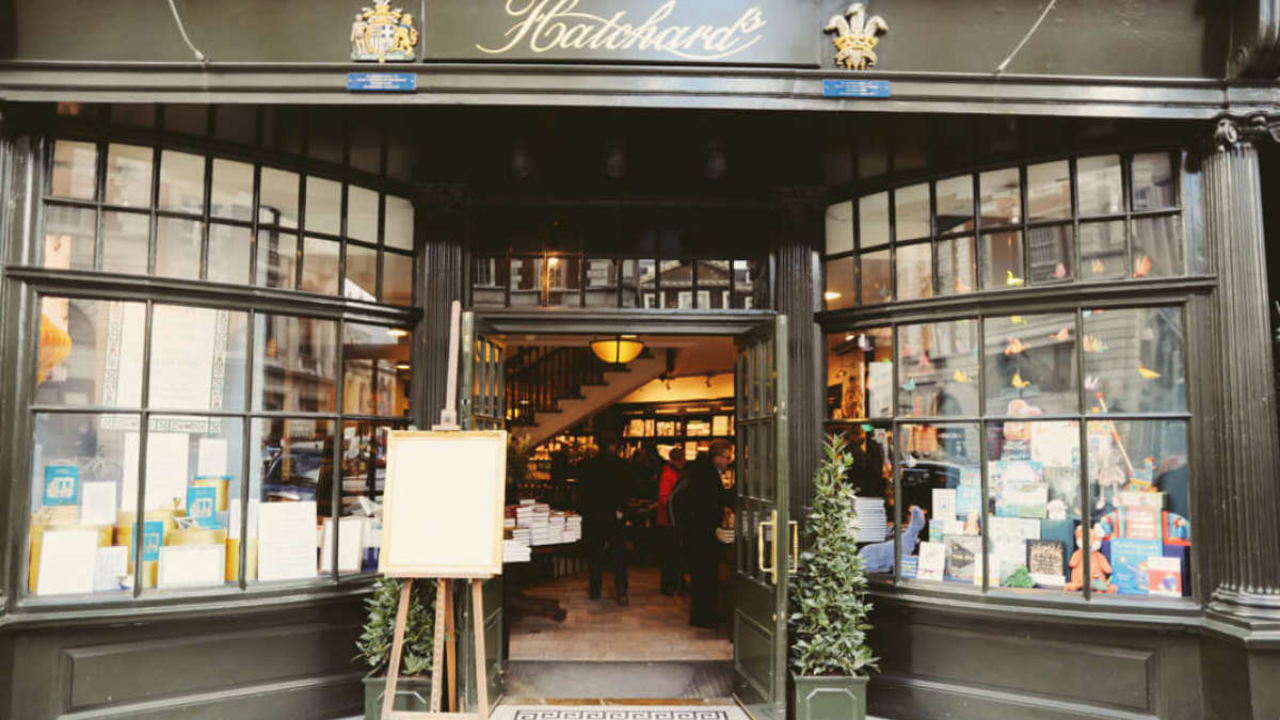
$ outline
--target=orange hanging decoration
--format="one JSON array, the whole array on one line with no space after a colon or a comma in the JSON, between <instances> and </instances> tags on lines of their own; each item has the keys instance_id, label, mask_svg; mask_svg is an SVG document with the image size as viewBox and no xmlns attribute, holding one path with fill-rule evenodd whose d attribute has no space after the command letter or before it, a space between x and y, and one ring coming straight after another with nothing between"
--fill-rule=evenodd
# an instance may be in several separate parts
<instances>
[{"instance_id":1,"label":"orange hanging decoration","mask_svg":"<svg viewBox=\"0 0 1280 720\"><path fill-rule=\"evenodd\" d=\"M69 356L72 346L71 338L67 332L50 321L46 315L42 314L41 319L41 334L38 364L38 371L37 384L43 383L49 371L65 361Z\"/></svg>"}]
</instances>

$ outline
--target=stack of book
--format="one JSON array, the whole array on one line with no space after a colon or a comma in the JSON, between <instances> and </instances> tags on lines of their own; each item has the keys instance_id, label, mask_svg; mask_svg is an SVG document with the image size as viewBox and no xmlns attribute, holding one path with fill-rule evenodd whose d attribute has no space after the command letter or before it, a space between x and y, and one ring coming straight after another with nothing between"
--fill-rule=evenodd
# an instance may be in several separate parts
<instances>
[{"instance_id":1,"label":"stack of book","mask_svg":"<svg viewBox=\"0 0 1280 720\"><path fill-rule=\"evenodd\" d=\"M531 559L531 549L528 543L512 538L510 539L505 539L503 543L503 563L529 562Z\"/></svg>"},{"instance_id":2,"label":"stack of book","mask_svg":"<svg viewBox=\"0 0 1280 720\"><path fill-rule=\"evenodd\" d=\"M569 543L577 542L582 539L582 517L575 513L566 513L564 535L564 542Z\"/></svg>"},{"instance_id":3,"label":"stack of book","mask_svg":"<svg viewBox=\"0 0 1280 720\"><path fill-rule=\"evenodd\" d=\"M885 502L882 498L864 497L857 497L855 501L855 509L857 517L855 523L857 542L864 543L882 542L886 539L887 531L887 517L885 507Z\"/></svg>"}]
</instances>

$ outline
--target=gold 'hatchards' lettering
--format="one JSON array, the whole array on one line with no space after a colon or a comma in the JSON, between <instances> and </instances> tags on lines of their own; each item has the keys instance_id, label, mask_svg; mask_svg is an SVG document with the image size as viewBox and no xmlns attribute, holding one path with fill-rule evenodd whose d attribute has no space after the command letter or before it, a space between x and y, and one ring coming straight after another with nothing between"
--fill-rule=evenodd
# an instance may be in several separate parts
<instances>
[{"instance_id":1,"label":"gold 'hatchards' lettering","mask_svg":"<svg viewBox=\"0 0 1280 720\"><path fill-rule=\"evenodd\" d=\"M744 51L760 41L766 21L759 7L748 7L734 23L720 26L664 24L676 9L677 0L669 0L661 5L646 19L637 26L627 22L627 11L619 11L608 17L577 11L580 0L506 0L505 12L516 21L504 34L505 44L499 47L475 46L478 50L490 54L502 54L522 45L536 54L563 50L650 50L667 53L683 59L698 61L723 59Z\"/></svg>"}]
</instances>

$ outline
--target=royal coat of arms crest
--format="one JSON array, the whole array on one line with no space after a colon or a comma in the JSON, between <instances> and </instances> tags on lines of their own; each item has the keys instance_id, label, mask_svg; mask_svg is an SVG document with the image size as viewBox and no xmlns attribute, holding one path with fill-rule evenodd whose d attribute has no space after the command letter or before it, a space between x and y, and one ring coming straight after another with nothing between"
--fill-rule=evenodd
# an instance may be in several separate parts
<instances>
[{"instance_id":1,"label":"royal coat of arms crest","mask_svg":"<svg viewBox=\"0 0 1280 720\"><path fill-rule=\"evenodd\" d=\"M392 10L388 0L378 0L372 8L366 7L356 14L351 30L351 60L358 62L410 62L416 60L415 50L418 40L418 32L414 27L413 16L398 8Z\"/></svg>"},{"instance_id":2,"label":"royal coat of arms crest","mask_svg":"<svg viewBox=\"0 0 1280 720\"><path fill-rule=\"evenodd\" d=\"M843 17L839 15L832 16L824 29L828 32L836 32L833 43L837 51L835 58L836 65L852 70L863 70L876 66L878 59L874 49L879 41L879 35L888 31L888 24L878 15L866 18L866 9L863 3L855 2L849 6Z\"/></svg>"}]
</instances>

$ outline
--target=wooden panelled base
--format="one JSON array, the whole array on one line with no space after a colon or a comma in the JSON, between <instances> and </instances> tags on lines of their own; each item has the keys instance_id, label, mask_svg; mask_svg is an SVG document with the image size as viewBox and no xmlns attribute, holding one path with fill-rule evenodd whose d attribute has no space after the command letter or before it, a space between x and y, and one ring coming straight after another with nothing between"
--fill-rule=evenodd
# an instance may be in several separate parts
<instances>
[{"instance_id":1,"label":"wooden panelled base","mask_svg":"<svg viewBox=\"0 0 1280 720\"><path fill-rule=\"evenodd\" d=\"M482 583L481 579L471 578L474 617L479 618L474 634L478 700L476 713L441 712L441 702L443 677L439 670L440 659L445 657L446 661L451 710L458 707L456 688L456 636L454 632L454 613L452 587L448 578L437 578L431 699L429 712L393 711L413 580L405 577L402 584L381 715L382 720L489 720L487 677L484 650L485 646Z\"/></svg>"}]
</instances>

